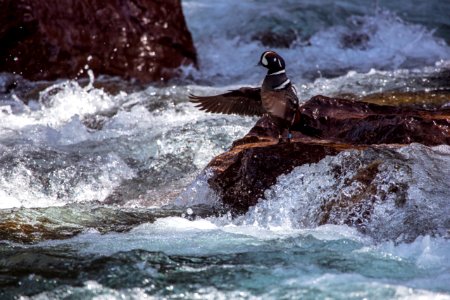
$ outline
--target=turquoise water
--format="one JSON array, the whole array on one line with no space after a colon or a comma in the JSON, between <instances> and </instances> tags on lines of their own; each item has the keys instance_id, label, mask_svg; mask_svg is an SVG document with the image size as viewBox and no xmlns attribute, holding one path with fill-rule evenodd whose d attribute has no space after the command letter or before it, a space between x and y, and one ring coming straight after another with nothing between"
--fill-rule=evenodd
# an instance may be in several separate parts
<instances>
[{"instance_id":1,"label":"turquoise water","mask_svg":"<svg viewBox=\"0 0 450 300\"><path fill-rule=\"evenodd\" d=\"M178 216L159 219L154 223L141 225L124 234L112 233L101 235L97 232L87 232L67 241L54 241L44 242L32 247L4 246L1 266L15 269L16 275L31 273L20 280L20 284L12 293L25 290L30 293L44 289L50 290L33 297L37 299L62 298L80 299L97 296L114 298L139 299L143 297L194 298L237 298L241 299L256 298L355 299L415 299L420 297L445 299L449 298L449 240L442 238L420 237L412 243L396 245L392 242L377 244L354 230L344 226L326 225L311 229L265 229L255 226L216 225L217 220L205 220L189 221Z\"/></svg>"}]
</instances>

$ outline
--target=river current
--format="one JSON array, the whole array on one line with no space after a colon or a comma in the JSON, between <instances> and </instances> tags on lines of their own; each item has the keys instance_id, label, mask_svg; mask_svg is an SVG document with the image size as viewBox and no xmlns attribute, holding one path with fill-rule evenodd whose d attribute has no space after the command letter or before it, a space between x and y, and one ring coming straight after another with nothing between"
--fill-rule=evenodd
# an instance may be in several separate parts
<instances>
[{"instance_id":1,"label":"river current","mask_svg":"<svg viewBox=\"0 0 450 300\"><path fill-rule=\"evenodd\" d=\"M399 92L433 92L450 90L450 24L448 19L449 3L445 1L375 1L369 5L356 1L268 1L231 1L183 0L183 9L198 51L199 68L183 67L180 78L166 84L144 85L96 75L86 67L87 78L78 81L30 82L12 74L0 74L0 299L261 299L450 299L450 145L430 147L414 144L398 148L345 151L314 164L301 166L278 178L277 182L247 214L233 217L220 207L218 196L208 187L205 167L212 158L228 149L233 141L245 135L256 122L256 118L202 113L186 100L188 94L213 94L244 85L257 86L265 75L264 70L255 66L262 51L271 48L279 52L287 61L287 73L296 86L302 102L317 94L331 96ZM319 225L317 211L322 202L337 195L357 193L359 186L344 186L344 181L376 158L380 161L380 172L374 180L378 194L387 194L384 200L376 202L372 218L363 232L343 224L336 215L333 224ZM425 108L450 107L448 97L434 102L414 103ZM401 189L405 205L398 209L399 194L390 192ZM337 165L343 169L338 179L330 172Z\"/></svg>"}]
</instances>

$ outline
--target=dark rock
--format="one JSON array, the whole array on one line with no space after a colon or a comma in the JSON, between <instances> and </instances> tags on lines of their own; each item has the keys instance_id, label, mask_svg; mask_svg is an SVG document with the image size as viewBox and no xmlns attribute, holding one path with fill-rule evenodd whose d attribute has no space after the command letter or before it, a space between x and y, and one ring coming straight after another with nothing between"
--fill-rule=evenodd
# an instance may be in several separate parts
<instances>
[{"instance_id":1,"label":"dark rock","mask_svg":"<svg viewBox=\"0 0 450 300\"><path fill-rule=\"evenodd\" d=\"M264 31L256 33L253 37L253 39L261 42L263 46L274 48L289 48L298 38L298 33L293 29L288 29L282 32L272 31Z\"/></svg>"},{"instance_id":2,"label":"dark rock","mask_svg":"<svg viewBox=\"0 0 450 300\"><path fill-rule=\"evenodd\" d=\"M354 33L345 34L341 36L341 44L343 48L348 48L359 49L363 50L367 48L368 43L370 40L369 34L357 32L352 32Z\"/></svg>"},{"instance_id":3,"label":"dark rock","mask_svg":"<svg viewBox=\"0 0 450 300\"><path fill-rule=\"evenodd\" d=\"M117 208L104 206L104 202L92 208L92 203L86 205L82 203L67 204L63 207L27 208L22 207L20 208L4 209L0 210L0 217L2 221L0 224L0 240L29 244L40 242L45 240L66 239L74 236L82 232L84 228L93 228L101 233L116 232L125 232L142 223L153 222L157 219L173 216L182 216L186 211L168 208L162 209L146 209L146 210ZM204 217L208 216L212 213L205 208L200 206L195 206L189 218ZM67 217L72 217L72 222L67 222Z\"/></svg>"},{"instance_id":4,"label":"dark rock","mask_svg":"<svg viewBox=\"0 0 450 300\"><path fill-rule=\"evenodd\" d=\"M425 109L432 110L450 108L450 88L442 88L440 89L429 89L425 91L407 92L391 91L372 94L362 97L354 97L350 99L357 99L362 101L381 105L394 104L397 106L419 109ZM447 79L450 84L450 77Z\"/></svg>"},{"instance_id":5,"label":"dark rock","mask_svg":"<svg viewBox=\"0 0 450 300\"><path fill-rule=\"evenodd\" d=\"M312 131L318 136L331 140L354 144L408 144L414 142L430 145L450 144L450 107L438 110L427 110L405 107L384 106L375 104L341 99L330 98L322 96L316 96L301 106L301 121L295 125L295 129L301 131Z\"/></svg>"},{"instance_id":6,"label":"dark rock","mask_svg":"<svg viewBox=\"0 0 450 300\"><path fill-rule=\"evenodd\" d=\"M450 88L441 88L439 89L429 89L412 92L390 91L375 93L363 96L350 93L342 93L335 95L337 98L341 98L349 100L355 100L370 103L381 105L388 105L402 107L406 107L411 109L428 110L436 110L450 108Z\"/></svg>"},{"instance_id":7,"label":"dark rock","mask_svg":"<svg viewBox=\"0 0 450 300\"><path fill-rule=\"evenodd\" d=\"M387 158L380 153L380 157L370 162L366 165L362 164L353 177L345 179L343 190L338 191L320 206L319 224L345 224L356 227L362 232L366 232L366 226L370 220L374 207L376 201L385 202L388 195L395 197L395 205L398 209L404 206L406 201L408 187L405 183L393 182L385 183L388 187L386 190L380 189L375 179L379 175L380 167L383 163L382 158ZM352 186L358 188L352 190Z\"/></svg>"},{"instance_id":8,"label":"dark rock","mask_svg":"<svg viewBox=\"0 0 450 300\"><path fill-rule=\"evenodd\" d=\"M290 171L295 167L307 163L318 162L327 155L335 155L339 151L331 145L310 144L306 144L299 142L281 145L276 145L276 139L270 142L265 142L261 141L246 143L235 146L229 151L215 158L209 165L214 171L214 175L209 181L210 186L220 194L224 204L231 207L237 212L245 212L251 206L255 205L258 199L262 197L265 190L276 182L276 178L280 175Z\"/></svg>"},{"instance_id":9,"label":"dark rock","mask_svg":"<svg viewBox=\"0 0 450 300\"><path fill-rule=\"evenodd\" d=\"M415 142L427 145L450 144L450 109L430 111L403 107L385 106L348 100L316 96L302 105L300 122L294 125L297 132L293 132L293 142L278 144L278 132L269 117L262 117L246 136L235 142L230 150L214 158L207 166L214 172L208 183L221 197L224 204L237 213L244 213L262 197L265 190L275 183L278 176L289 172L294 168L303 164L316 163L328 155L335 155L341 151L349 149L366 149L369 145L386 144L395 144L389 147ZM354 180L370 187L379 163L376 162L355 176ZM360 205L364 195L354 198L332 202L336 205L346 202ZM321 223L327 223L328 213L334 209L330 207L323 207L324 213ZM371 193L369 187L365 193Z\"/></svg>"},{"instance_id":10,"label":"dark rock","mask_svg":"<svg viewBox=\"0 0 450 300\"><path fill-rule=\"evenodd\" d=\"M196 64L196 55L191 36L186 25L179 0L130 0L124 1L114 0L86 1L64 0L60 1L0 0L0 18L2 22L0 29L0 71L15 73L33 80L51 80L59 78L71 78L80 76L87 64L95 73L137 79L145 82L171 78L177 73L176 69L183 64Z\"/></svg>"},{"instance_id":11,"label":"dark rock","mask_svg":"<svg viewBox=\"0 0 450 300\"><path fill-rule=\"evenodd\" d=\"M346 149L363 149L365 146L356 146L313 138L298 132L293 132L293 142L278 144L278 132L276 126L269 117L262 117L246 136L239 140L235 141L231 149L213 159L206 168L212 168L213 176L208 180L209 184L221 197L223 203L237 213L243 213L251 206L256 204L258 199L262 197L265 190L275 183L278 176L289 172L297 166L309 163L316 163L328 155L335 155L339 152Z\"/></svg>"}]
</instances>

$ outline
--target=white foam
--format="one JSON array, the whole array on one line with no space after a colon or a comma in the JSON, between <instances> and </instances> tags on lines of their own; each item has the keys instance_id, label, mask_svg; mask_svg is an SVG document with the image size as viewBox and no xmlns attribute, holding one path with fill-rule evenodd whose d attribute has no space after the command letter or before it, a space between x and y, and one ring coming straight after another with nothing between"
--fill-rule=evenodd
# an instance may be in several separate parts
<instances>
[{"instance_id":1,"label":"white foam","mask_svg":"<svg viewBox=\"0 0 450 300\"><path fill-rule=\"evenodd\" d=\"M295 292L307 287L326 292L331 290L337 295L347 295L351 292L360 292L367 296L385 295L387 290L401 299L411 299L415 297L444 297L449 296L435 291L448 291L448 285L450 265L450 240L427 236L417 238L413 243L397 243L391 242L375 243L347 226L326 225L311 229L296 229L287 230L269 229L252 225L236 225L231 223L219 225L220 221L213 218L192 220L176 217L159 218L155 223L142 224L127 233L115 233L101 234L97 232L87 232L71 239L60 241L49 241L38 244L37 247L61 245L69 246L83 254L112 255L117 252L137 249L149 251L162 251L168 255L214 256L219 254L260 253L279 251L281 256L285 248L289 257L284 258L289 264L279 264L268 273L259 274L256 270L254 281L265 275L280 281L279 291L276 287L270 289L275 294L282 292L294 296ZM336 266L329 268L323 265L325 272L319 270L322 267L305 265L305 260L315 262L318 257L310 251L317 249L317 254L340 258L333 262L338 265L352 262L353 272L332 272ZM296 255L295 249L306 252L301 255ZM383 274L384 270L391 270L389 274ZM366 270L367 266L372 266L371 270Z\"/></svg>"},{"instance_id":2,"label":"white foam","mask_svg":"<svg viewBox=\"0 0 450 300\"><path fill-rule=\"evenodd\" d=\"M32 110L12 111L1 111L0 138L0 157L21 161L22 157L27 157L23 163L4 165L0 172L4 177L0 183L3 199L0 206L5 207L62 205L73 202L105 199L123 180L132 178L138 171L129 167L127 162L135 162L141 167L154 173L145 176L185 177L158 188L159 194L155 193L152 186L148 186L148 197L165 198L161 193L170 192L172 199L193 175L206 165L210 159L224 150L224 146L245 134L254 122L253 118L242 118L235 116L218 116L201 112L191 104L183 102L187 96L186 87L149 88L144 91L128 94L122 92L115 96L109 95L102 90L89 87L81 87L78 83L69 81L52 85L41 93L39 106ZM83 125L83 119L90 115L104 112L108 115L115 110L119 111L111 117L106 117L101 130L92 130ZM86 173L99 175L91 182L82 181L77 174L77 168ZM58 169L49 174L40 174L40 172L48 173L48 169ZM96 161L97 156L104 157L106 161ZM139 203L131 199L123 199L130 203ZM113 161L117 162L116 169L112 169ZM33 162L34 157L39 157L38 163ZM21 193L16 190L20 185Z\"/></svg>"},{"instance_id":3,"label":"white foam","mask_svg":"<svg viewBox=\"0 0 450 300\"><path fill-rule=\"evenodd\" d=\"M124 95L122 94L115 97L106 94L103 90L83 87L74 81L66 81L68 82L58 83L52 85L40 93L40 100L41 105L36 110L29 110L22 113L0 113L2 122L0 124L1 131L0 138L8 138L19 134L24 138L39 144L50 144L59 143L65 145L82 141L90 137L85 128L80 122L80 117L100 111L111 109Z\"/></svg>"},{"instance_id":4,"label":"white foam","mask_svg":"<svg viewBox=\"0 0 450 300\"><path fill-rule=\"evenodd\" d=\"M357 295L358 298L370 299L371 298L385 298L388 293L389 298L398 299L450 299L450 295L437 292L429 291L425 289L413 288L407 285L391 283L386 283L382 280L378 280L373 278L366 278L357 274L341 274L325 273L327 274L306 279L302 282L295 280L293 283L297 284L303 287L307 286L323 293L328 294L328 290L333 290L334 295L339 295L338 298L346 298L350 295Z\"/></svg>"},{"instance_id":5,"label":"white foam","mask_svg":"<svg viewBox=\"0 0 450 300\"><path fill-rule=\"evenodd\" d=\"M4 170L0 173L0 208L23 207L37 207L60 206L70 203L91 201L95 200L102 201L119 185L122 180L132 178L136 173L126 165L120 157L113 153L109 153L106 157L98 157L92 162L82 162L72 167L68 166L53 170L48 174L44 174L49 181L41 181L32 168L20 163L12 169ZM92 163L91 170L81 174L75 169L80 168L86 168L85 164Z\"/></svg>"},{"instance_id":6,"label":"white foam","mask_svg":"<svg viewBox=\"0 0 450 300\"><path fill-rule=\"evenodd\" d=\"M355 22L363 23L355 33L366 34L369 38L367 46L363 48L343 48L340 44L340 39L343 35L353 33L345 27L337 26L315 34L311 39L312 46L303 48L301 52L302 57L308 58L309 63L316 65L318 69L327 69L331 70L342 69L349 69L366 72L372 68L393 70L406 66L410 62L416 61L424 65L432 64L439 59L450 59L450 49L443 41L432 36L431 32L419 25L406 24L399 18L387 12L384 12L375 16L355 17Z\"/></svg>"},{"instance_id":7,"label":"white foam","mask_svg":"<svg viewBox=\"0 0 450 300\"><path fill-rule=\"evenodd\" d=\"M94 280L89 280L84 282L83 281L83 286L62 286L50 291L43 292L34 296L31 298L21 296L20 299L26 299L43 300L75 297L86 298L86 294L90 296L88 297L95 300L138 300L155 299L155 297L148 295L143 288L133 288L115 289L101 284Z\"/></svg>"},{"instance_id":8,"label":"white foam","mask_svg":"<svg viewBox=\"0 0 450 300\"><path fill-rule=\"evenodd\" d=\"M157 219L154 223L144 224L138 226L131 231L136 232L146 232L150 231L169 232L179 232L195 230L205 231L212 230L218 230L218 227L209 221L205 219L200 219L191 221L184 218L178 217L168 217Z\"/></svg>"},{"instance_id":9,"label":"white foam","mask_svg":"<svg viewBox=\"0 0 450 300\"><path fill-rule=\"evenodd\" d=\"M267 228L313 228L319 225L323 216L323 206L332 201L365 195L362 207L336 208L330 212L327 223L340 224L359 218L368 234L378 240L388 239L409 240L424 234L444 233L449 217L448 196L450 192L450 167L450 156L444 151L436 151L418 143L399 149L400 156L393 151L368 150L360 151L344 151L334 157L327 157L316 164L304 165L296 168L290 173L279 177L276 184L266 191L259 203L250 209L246 215L235 220L238 224L259 226ZM352 179L359 171L364 169L373 162L378 162L377 171L371 184L377 190L364 195L364 185L357 180ZM366 218L363 213L366 209L370 211L370 218ZM401 196L405 198L403 204L397 204ZM336 175L336 167L340 170Z\"/></svg>"},{"instance_id":10,"label":"white foam","mask_svg":"<svg viewBox=\"0 0 450 300\"><path fill-rule=\"evenodd\" d=\"M426 269L450 269L450 240L441 237L433 238L429 236L421 236L411 243L406 243L396 244L392 241L383 243L374 247L375 250L381 253L392 256L413 261L419 268Z\"/></svg>"},{"instance_id":11,"label":"white foam","mask_svg":"<svg viewBox=\"0 0 450 300\"><path fill-rule=\"evenodd\" d=\"M188 187L186 187L174 201L173 204L177 206L181 206L186 207L203 204L210 206L214 206L219 205L220 201L220 197L211 189L208 183L208 180L212 174L211 170L207 169L202 172Z\"/></svg>"},{"instance_id":12,"label":"white foam","mask_svg":"<svg viewBox=\"0 0 450 300\"><path fill-rule=\"evenodd\" d=\"M307 42L297 40L288 48L271 49L280 53L286 61L288 74L294 83L303 83L306 75L314 74L319 77L321 73L332 71L331 73L341 70L354 70L360 72L368 72L371 68L391 70L429 65L435 62L450 59L450 47L441 39L434 36L433 32L420 25L406 23L394 14L386 11L370 12L366 10L357 12L357 16L353 16L346 20L333 20L338 24L324 24L324 20L311 17L316 13L322 15L324 10L330 14L334 13L323 7L317 8L314 3L300 4L294 1L288 4L270 6L270 15L267 9L268 3L231 0L220 4L202 0L184 0L183 7L188 25L193 35L198 52L200 71L191 68L185 69L186 74L209 84L220 85L232 83L259 83L265 75L265 70L255 66L266 47L253 38L262 32L277 31L278 26L283 29L292 28L300 32L311 31L311 36ZM352 37L367 37L367 41L353 47L342 45L345 36ZM306 29L303 22L311 18ZM311 15L303 8L307 4ZM368 5L361 5L358 7L366 9ZM205 26L205 24L215 24L215 26ZM339 6L343 3L333 4Z\"/></svg>"}]
</instances>

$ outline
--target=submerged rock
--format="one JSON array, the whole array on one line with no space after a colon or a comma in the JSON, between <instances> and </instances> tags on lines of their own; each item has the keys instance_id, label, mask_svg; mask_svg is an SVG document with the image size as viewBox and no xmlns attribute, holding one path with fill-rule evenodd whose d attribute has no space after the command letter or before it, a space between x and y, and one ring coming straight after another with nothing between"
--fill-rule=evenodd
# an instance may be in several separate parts
<instances>
[{"instance_id":1,"label":"submerged rock","mask_svg":"<svg viewBox=\"0 0 450 300\"><path fill-rule=\"evenodd\" d=\"M176 68L184 64L196 64L196 54L190 33L186 25L179 0L159 1L138 0L116 1L79 1L69 0L59 1L1 0L0 5L0 18L2 22L0 29L0 71L15 73L33 80L48 80L78 77L89 68L96 73L138 79L145 82L171 78L176 74Z\"/></svg>"},{"instance_id":2,"label":"submerged rock","mask_svg":"<svg viewBox=\"0 0 450 300\"><path fill-rule=\"evenodd\" d=\"M393 148L414 142L429 145L450 144L450 108L431 111L404 107L385 106L348 100L316 96L301 106L301 118L295 127L293 142L278 144L277 129L268 117L262 117L246 136L235 142L230 150L213 159L208 166L213 174L209 180L210 187L221 196L223 203L237 213L244 213L262 198L266 190L276 183L278 176L292 171L295 167L318 162L328 155L335 155L344 150L355 149L365 149L370 147ZM379 162L375 161L352 178L367 188L356 196L331 202L322 206L320 224L333 223L329 216L337 209L357 207L366 209L368 213L360 212L365 217L370 215L370 204L362 203L374 189L372 182L378 171ZM343 221L348 224L360 224L363 220L350 218ZM404 199L398 198L398 205L402 205ZM402 194L393 188L392 192ZM397 187L403 191L405 187Z\"/></svg>"},{"instance_id":3,"label":"submerged rock","mask_svg":"<svg viewBox=\"0 0 450 300\"><path fill-rule=\"evenodd\" d=\"M70 238L86 230L93 230L101 233L116 232L125 232L140 224L152 222L159 218L184 216L189 219L193 219L197 217L204 217L210 215L210 211L201 206L191 207L191 215L185 215L185 210L174 209L170 208L158 209L148 209L142 210L131 208L119 208L103 204L91 206L89 203L77 203L59 207L31 208L25 208L25 207L0 210L0 240L5 241L10 241L18 243L31 244L50 239L54 240Z\"/></svg>"},{"instance_id":4,"label":"submerged rock","mask_svg":"<svg viewBox=\"0 0 450 300\"><path fill-rule=\"evenodd\" d=\"M448 204L450 191L450 146L444 145L432 148L415 143L401 148L382 146L371 146L363 150L350 150L341 152L335 156L328 156L317 163L298 166L288 173L278 177L275 184L264 192L263 200L252 206L246 214L236 218L239 224L252 224L272 228L314 228L320 225L331 224L352 226L376 241L413 242L419 235L437 235L446 236L450 220L450 208Z\"/></svg>"}]
</instances>

